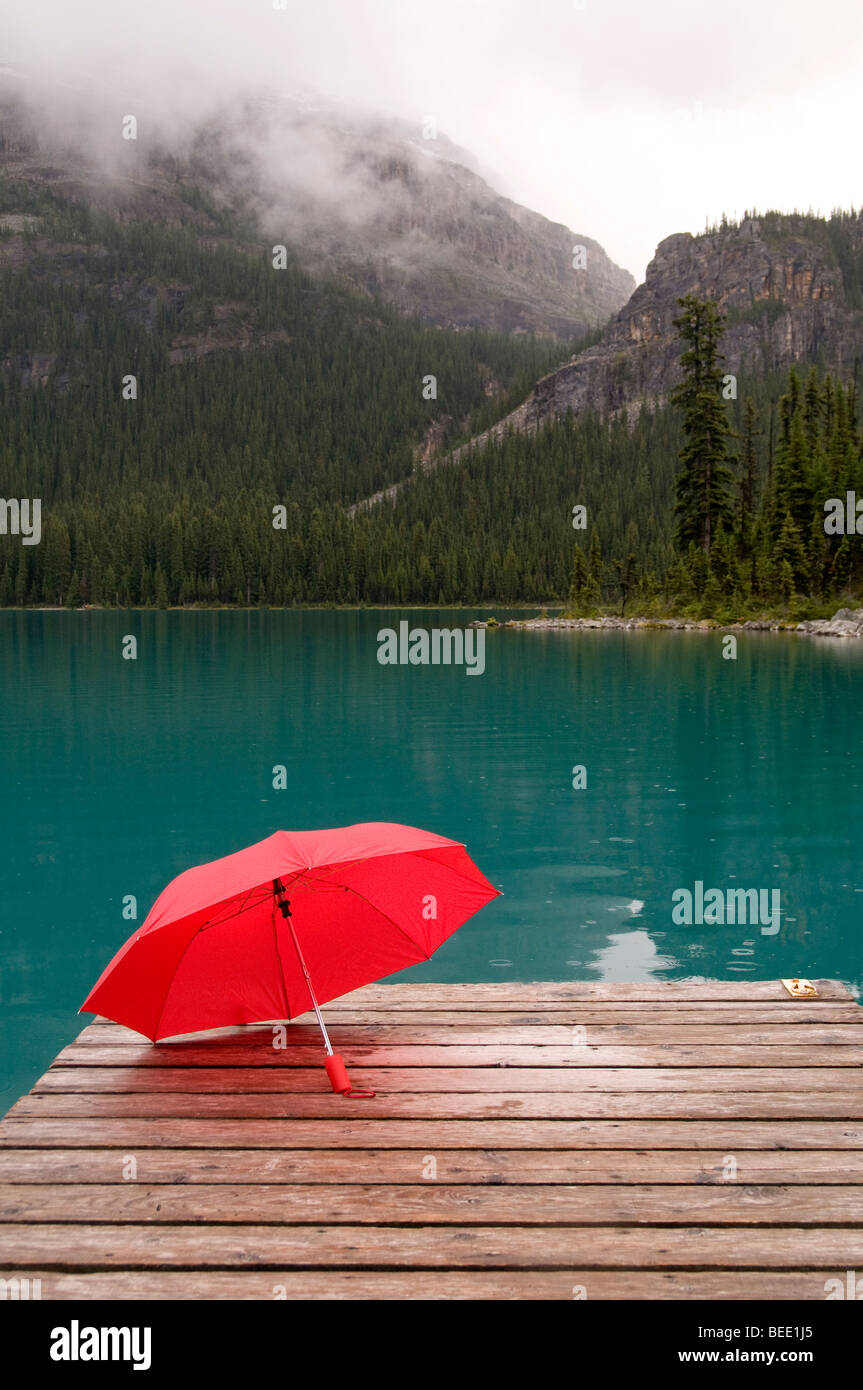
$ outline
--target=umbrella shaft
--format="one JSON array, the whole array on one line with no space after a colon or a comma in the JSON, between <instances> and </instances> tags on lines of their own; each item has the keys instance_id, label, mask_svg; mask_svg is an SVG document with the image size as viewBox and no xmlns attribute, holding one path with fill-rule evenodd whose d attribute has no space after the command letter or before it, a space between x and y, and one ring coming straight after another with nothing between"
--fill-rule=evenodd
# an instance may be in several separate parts
<instances>
[{"instance_id":1,"label":"umbrella shaft","mask_svg":"<svg viewBox=\"0 0 863 1390\"><path fill-rule=\"evenodd\" d=\"M326 1051L328 1055L333 1055L333 1051L321 1011L315 996L312 984L306 964L300 948L292 920L288 918L288 924L297 954L309 991L313 1006L323 1037Z\"/></svg>"}]
</instances>

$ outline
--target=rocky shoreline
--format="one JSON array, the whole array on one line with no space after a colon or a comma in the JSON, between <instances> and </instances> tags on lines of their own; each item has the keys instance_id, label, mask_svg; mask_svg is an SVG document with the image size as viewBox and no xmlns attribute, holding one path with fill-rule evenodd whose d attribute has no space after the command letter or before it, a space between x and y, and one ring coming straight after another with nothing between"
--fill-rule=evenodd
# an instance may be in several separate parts
<instances>
[{"instance_id":1,"label":"rocky shoreline","mask_svg":"<svg viewBox=\"0 0 863 1390\"><path fill-rule=\"evenodd\" d=\"M760 618L734 623L720 623L714 620L701 620L677 618L622 618L611 616L591 618L562 618L540 617L529 619L511 619L502 623L492 622L491 627L543 630L601 630L622 631L645 630L718 631L728 632L751 631L792 632L798 634L847 638L863 638L863 609L839 609L831 619L807 620L797 622L781 619ZM490 623L478 620L469 624L470 628L488 628Z\"/></svg>"}]
</instances>

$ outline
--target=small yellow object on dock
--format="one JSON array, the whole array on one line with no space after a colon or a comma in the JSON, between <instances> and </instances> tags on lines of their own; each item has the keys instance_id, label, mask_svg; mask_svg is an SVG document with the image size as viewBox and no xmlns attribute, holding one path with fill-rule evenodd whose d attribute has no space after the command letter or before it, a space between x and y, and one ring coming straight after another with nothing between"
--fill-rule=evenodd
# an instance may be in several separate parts
<instances>
[{"instance_id":1,"label":"small yellow object on dock","mask_svg":"<svg viewBox=\"0 0 863 1390\"><path fill-rule=\"evenodd\" d=\"M797 998L814 998L818 996L818 992L816 986L808 980L800 978L792 978L790 979L782 979L782 984L791 996Z\"/></svg>"}]
</instances>

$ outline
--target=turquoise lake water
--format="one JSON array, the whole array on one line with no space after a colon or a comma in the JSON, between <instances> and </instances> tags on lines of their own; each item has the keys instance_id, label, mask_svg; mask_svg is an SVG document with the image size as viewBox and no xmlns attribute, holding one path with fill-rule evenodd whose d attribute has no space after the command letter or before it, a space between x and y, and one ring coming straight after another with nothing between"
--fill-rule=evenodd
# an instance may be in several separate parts
<instances>
[{"instance_id":1,"label":"turquoise lake water","mask_svg":"<svg viewBox=\"0 0 863 1390\"><path fill-rule=\"evenodd\" d=\"M830 976L859 991L863 977L863 754L860 735L863 644L765 634L740 636L737 661L723 660L720 634L490 632L483 675L468 676L462 667L380 666L376 633L406 617L425 628L468 622L474 613L423 612L0 613L0 823L3 851L0 905L0 1024L2 1028L2 1111L22 1093L85 1022L75 1012L104 965L136 925L121 916L124 895L137 896L140 923L167 880L191 865L231 852L272 832L374 820L408 822L461 841L502 893L409 977L436 981L718 979ZM781 891L780 930L769 936L757 925L674 925L671 894L700 880L708 888L756 888ZM120 656L124 634L138 636L137 661ZM288 789L272 789L275 765L287 767ZM587 787L572 789L575 765L586 767Z\"/></svg>"}]
</instances>

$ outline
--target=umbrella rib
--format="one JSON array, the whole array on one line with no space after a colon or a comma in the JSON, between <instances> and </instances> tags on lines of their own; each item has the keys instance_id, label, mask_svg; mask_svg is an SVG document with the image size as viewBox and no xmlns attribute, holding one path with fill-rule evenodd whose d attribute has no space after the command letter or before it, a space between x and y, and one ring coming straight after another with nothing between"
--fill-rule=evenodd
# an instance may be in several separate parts
<instances>
[{"instance_id":1,"label":"umbrella rib","mask_svg":"<svg viewBox=\"0 0 863 1390\"><path fill-rule=\"evenodd\" d=\"M157 1042L159 1028L167 1003L168 998L175 982L177 973L193 942L204 931L238 917L249 909L249 900L258 886L248 891L243 907L229 917L216 922L201 924L191 936L185 946L170 978L161 1005L154 1031L153 1040Z\"/></svg>"},{"instance_id":2,"label":"umbrella rib","mask_svg":"<svg viewBox=\"0 0 863 1390\"><path fill-rule=\"evenodd\" d=\"M447 870L466 882L476 884L476 880L472 879L466 874L448 864L444 866L448 869ZM497 896L503 896L503 893L492 884L491 885ZM422 850L414 851L419 857L425 857ZM466 845L460 844L460 847L466 849Z\"/></svg>"},{"instance_id":3,"label":"umbrella rib","mask_svg":"<svg viewBox=\"0 0 863 1390\"><path fill-rule=\"evenodd\" d=\"M393 925L399 932L415 946L420 944L412 937L396 922L374 903L349 885L343 883L342 887L354 894ZM475 882L447 864L447 869L466 882ZM496 895L501 895L499 890L495 889ZM425 959L430 960L431 956L426 954ZM403 851L407 853L414 853L414 851ZM459 847L465 848L464 844Z\"/></svg>"},{"instance_id":4,"label":"umbrella rib","mask_svg":"<svg viewBox=\"0 0 863 1390\"><path fill-rule=\"evenodd\" d=\"M193 942L199 933L200 929L192 934L185 946L170 978L164 994L154 1030L153 1037L153 1042L158 1042L159 1027L164 1013L168 998L176 979L176 975L181 965Z\"/></svg>"},{"instance_id":5,"label":"umbrella rib","mask_svg":"<svg viewBox=\"0 0 863 1390\"><path fill-rule=\"evenodd\" d=\"M250 899L255 892L259 891L260 886L257 886L248 892L243 904L237 911L224 918L203 922L198 929L199 932L210 929L216 926L225 924L230 921L234 920L252 907L261 905L258 902L250 903ZM266 902L269 895L267 891L261 890L265 892L261 902Z\"/></svg>"},{"instance_id":6,"label":"umbrella rib","mask_svg":"<svg viewBox=\"0 0 863 1390\"><path fill-rule=\"evenodd\" d=\"M336 890L347 891L352 893L387 920L395 929L415 946L420 944L411 936L392 918L374 903L349 884L339 882L327 885ZM293 881L311 871L309 870L300 870ZM429 961L431 956L426 954L424 958ZM316 880L310 880L313 884Z\"/></svg>"},{"instance_id":7,"label":"umbrella rib","mask_svg":"<svg viewBox=\"0 0 863 1390\"><path fill-rule=\"evenodd\" d=\"M352 893L364 902L393 925L395 929L415 946L419 946L420 943L408 933L386 913L357 890L349 885L344 884L344 889ZM424 957L427 961L431 959L431 955L425 954Z\"/></svg>"},{"instance_id":8,"label":"umbrella rib","mask_svg":"<svg viewBox=\"0 0 863 1390\"><path fill-rule=\"evenodd\" d=\"M476 880L452 865L446 863L443 867L463 881L472 884L476 887ZM424 851L412 849L410 850L402 850L393 852L387 855L375 857L385 857L396 858L403 854L415 855L418 857L425 857ZM318 872L322 872L328 869L337 869L338 865L334 864L330 865L316 866ZM466 845L462 842L453 842L445 848L451 848L458 847L466 850ZM496 896L503 896L502 892L492 884L491 884ZM350 861L352 867L355 864L365 862L361 860ZM346 887L349 885L337 884L336 887ZM298 872L298 876L307 871L302 870ZM353 889L349 890L353 892L357 891ZM369 903L373 908L374 904ZM357 896L363 896L357 893ZM364 898L364 901L370 901Z\"/></svg>"}]
</instances>

